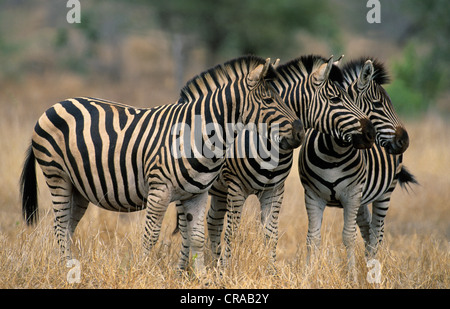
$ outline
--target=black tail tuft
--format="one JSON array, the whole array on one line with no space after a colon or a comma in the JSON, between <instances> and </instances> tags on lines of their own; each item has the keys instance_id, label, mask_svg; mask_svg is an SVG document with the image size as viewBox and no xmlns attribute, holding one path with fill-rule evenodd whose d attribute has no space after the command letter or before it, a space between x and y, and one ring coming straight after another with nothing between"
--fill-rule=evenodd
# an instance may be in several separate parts
<instances>
[{"instance_id":1,"label":"black tail tuft","mask_svg":"<svg viewBox=\"0 0 450 309\"><path fill-rule=\"evenodd\" d=\"M22 214L27 225L32 225L36 223L38 218L37 183L36 177L35 158L31 144L28 150L27 155L24 164L20 180L20 185L22 201Z\"/></svg>"},{"instance_id":2,"label":"black tail tuft","mask_svg":"<svg viewBox=\"0 0 450 309\"><path fill-rule=\"evenodd\" d=\"M411 185L411 184L415 184L417 185L419 184L414 175L411 174L406 168L407 167L402 166L400 173L397 175L400 186L407 191L408 191L408 187L412 186Z\"/></svg>"}]
</instances>

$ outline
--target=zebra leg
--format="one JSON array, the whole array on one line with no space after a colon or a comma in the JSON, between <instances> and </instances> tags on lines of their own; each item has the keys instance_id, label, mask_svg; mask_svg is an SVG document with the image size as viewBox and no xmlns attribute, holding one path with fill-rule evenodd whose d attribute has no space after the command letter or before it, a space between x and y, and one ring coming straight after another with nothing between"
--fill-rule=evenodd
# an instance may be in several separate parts
<instances>
[{"instance_id":1,"label":"zebra leg","mask_svg":"<svg viewBox=\"0 0 450 309\"><path fill-rule=\"evenodd\" d=\"M205 214L208 196L208 192L207 191L193 197L189 200L181 201L186 219L186 226L185 233L187 234L186 241L183 240L188 249L182 249L189 254L189 247L192 251L192 256L194 273L197 275L201 275L205 272L204 259L204 244L205 240L204 231L205 226L204 225Z\"/></svg>"},{"instance_id":2,"label":"zebra leg","mask_svg":"<svg viewBox=\"0 0 450 309\"><path fill-rule=\"evenodd\" d=\"M370 243L366 247L366 255L369 259L374 257L377 253L378 247L382 240L384 235L384 222L390 203L390 196L391 192L390 192L384 196L379 200L372 203L372 209L371 234Z\"/></svg>"},{"instance_id":3,"label":"zebra leg","mask_svg":"<svg viewBox=\"0 0 450 309\"><path fill-rule=\"evenodd\" d=\"M239 182L233 181L228 184L227 199L227 224L224 237L225 246L224 251L221 258L221 264L223 267L227 267L231 256L231 243L233 240L234 233L237 229L240 223L242 210L246 197L241 189L242 185Z\"/></svg>"},{"instance_id":4,"label":"zebra leg","mask_svg":"<svg viewBox=\"0 0 450 309\"><path fill-rule=\"evenodd\" d=\"M178 200L176 204L177 216L177 223L182 239L182 244L178 265L179 270L182 271L186 270L188 265L190 249L188 239L187 226L186 217L184 212L184 208L183 204L179 201Z\"/></svg>"},{"instance_id":5,"label":"zebra leg","mask_svg":"<svg viewBox=\"0 0 450 309\"><path fill-rule=\"evenodd\" d=\"M212 252L213 262L216 266L221 253L221 236L223 229L224 219L227 209L227 202L226 198L213 195L211 195L211 203L207 218L208 235L210 240L210 247Z\"/></svg>"},{"instance_id":6,"label":"zebra leg","mask_svg":"<svg viewBox=\"0 0 450 309\"><path fill-rule=\"evenodd\" d=\"M72 236L78 224L85 212L89 203L73 186L70 180L55 176L51 177L47 176L47 182L52 198L53 208L55 216L54 223L54 227L55 233L60 249L63 258L68 261L72 259L72 253L71 248Z\"/></svg>"},{"instance_id":7,"label":"zebra leg","mask_svg":"<svg viewBox=\"0 0 450 309\"><path fill-rule=\"evenodd\" d=\"M370 226L371 218L371 214L368 208L368 205L361 205L361 206L358 211L357 216L357 223L359 227L361 234L362 237L364 241L366 248L370 241L370 237L371 231Z\"/></svg>"},{"instance_id":8,"label":"zebra leg","mask_svg":"<svg viewBox=\"0 0 450 309\"><path fill-rule=\"evenodd\" d=\"M321 243L321 227L323 215L323 212L326 206L326 202L315 194L309 190L305 190L305 204L308 217L308 228L306 244L307 244L307 265L312 267L312 262L316 260L317 253Z\"/></svg>"},{"instance_id":9,"label":"zebra leg","mask_svg":"<svg viewBox=\"0 0 450 309\"><path fill-rule=\"evenodd\" d=\"M350 280L356 281L357 277L355 257L356 226L357 212L360 207L361 199L361 191L357 191L354 195L351 195L350 199L346 201L342 199L341 200L344 210L344 223L342 235L344 246L346 247L347 255L347 265L349 277Z\"/></svg>"},{"instance_id":10,"label":"zebra leg","mask_svg":"<svg viewBox=\"0 0 450 309\"><path fill-rule=\"evenodd\" d=\"M171 190L165 185L161 185L157 186L150 186L146 206L146 217L145 228L143 236L143 243L144 251L147 255L158 240L164 215L171 201Z\"/></svg>"},{"instance_id":11,"label":"zebra leg","mask_svg":"<svg viewBox=\"0 0 450 309\"><path fill-rule=\"evenodd\" d=\"M276 251L278 239L278 226L279 214L281 207L283 199L284 189L284 183L282 185L273 190L263 191L259 199L261 206L261 222L264 228L265 238L266 245L270 245L270 251L272 268L275 269L276 255Z\"/></svg>"},{"instance_id":12,"label":"zebra leg","mask_svg":"<svg viewBox=\"0 0 450 309\"><path fill-rule=\"evenodd\" d=\"M54 222L54 230L61 253L61 257L67 261L73 258L70 246L69 226L72 200L73 186L68 178L63 178L55 174L51 174L44 170L44 174L46 177L46 181L50 191L52 198L53 210L55 215Z\"/></svg>"},{"instance_id":13,"label":"zebra leg","mask_svg":"<svg viewBox=\"0 0 450 309\"><path fill-rule=\"evenodd\" d=\"M85 213L87 209L89 202L89 201L82 196L79 192L79 191L74 188L73 190L72 197L72 202L71 209L70 220L68 224L68 228L69 238L72 239L72 237L78 224Z\"/></svg>"}]
</instances>

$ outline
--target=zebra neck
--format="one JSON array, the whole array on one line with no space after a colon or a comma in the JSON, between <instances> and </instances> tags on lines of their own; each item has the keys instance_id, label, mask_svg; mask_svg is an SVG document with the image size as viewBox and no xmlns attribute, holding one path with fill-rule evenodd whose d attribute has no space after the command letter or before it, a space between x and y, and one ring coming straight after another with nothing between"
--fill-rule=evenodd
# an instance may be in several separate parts
<instances>
[{"instance_id":1,"label":"zebra neck","mask_svg":"<svg viewBox=\"0 0 450 309\"><path fill-rule=\"evenodd\" d=\"M272 85L282 98L287 106L296 113L296 114L302 121L305 129L313 127L311 119L307 116L310 114L309 110L311 106L309 105L312 95L305 87L305 82L308 76L304 76L294 68L288 70L285 69L278 71L278 78L272 81Z\"/></svg>"},{"instance_id":2,"label":"zebra neck","mask_svg":"<svg viewBox=\"0 0 450 309\"><path fill-rule=\"evenodd\" d=\"M312 131L311 138L316 140L316 146L320 153L327 155L330 159L333 158L339 158L344 156L348 156L349 154L357 151L352 145L352 144L335 138L330 135L319 132L315 130L309 130Z\"/></svg>"}]
</instances>

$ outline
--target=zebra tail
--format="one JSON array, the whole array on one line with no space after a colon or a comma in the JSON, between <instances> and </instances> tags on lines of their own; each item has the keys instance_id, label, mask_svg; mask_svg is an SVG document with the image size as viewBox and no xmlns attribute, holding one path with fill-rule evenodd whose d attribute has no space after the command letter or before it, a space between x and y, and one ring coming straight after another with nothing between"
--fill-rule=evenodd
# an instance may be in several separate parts
<instances>
[{"instance_id":1,"label":"zebra tail","mask_svg":"<svg viewBox=\"0 0 450 309\"><path fill-rule=\"evenodd\" d=\"M408 186L410 189L411 184L414 184L419 185L419 184L414 175L411 174L406 168L407 167L402 166L401 170L398 175L397 175L400 186L408 192Z\"/></svg>"},{"instance_id":2,"label":"zebra tail","mask_svg":"<svg viewBox=\"0 0 450 309\"><path fill-rule=\"evenodd\" d=\"M33 154L32 144L28 149L27 155L24 164L20 180L20 184L22 203L22 214L28 226L33 225L37 222L38 216L37 183L35 161L36 163L34 152Z\"/></svg>"}]
</instances>

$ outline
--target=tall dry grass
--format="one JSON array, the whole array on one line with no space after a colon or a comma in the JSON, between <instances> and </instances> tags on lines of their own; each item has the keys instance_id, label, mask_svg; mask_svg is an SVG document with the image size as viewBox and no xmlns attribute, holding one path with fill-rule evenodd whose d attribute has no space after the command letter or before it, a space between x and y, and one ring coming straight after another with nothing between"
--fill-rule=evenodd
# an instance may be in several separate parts
<instances>
[{"instance_id":1,"label":"tall dry grass","mask_svg":"<svg viewBox=\"0 0 450 309\"><path fill-rule=\"evenodd\" d=\"M147 257L143 256L141 241L143 226L143 213L123 214L108 212L91 204L75 233L73 248L81 267L79 283L71 283L66 279L71 270L60 261L58 248L52 229L52 214L50 196L38 167L40 221L35 227L27 228L22 219L18 184L25 152L29 144L33 127L40 114L54 103L72 96L87 95L100 97L139 106L150 106L173 102L176 98L171 65L159 66L167 61L168 48L165 44L153 45L131 38L124 44L130 49L127 68L150 62L145 58L150 52L155 67L145 67L142 71L131 69L119 85L111 85L110 81L94 80L61 73L46 73L42 76L26 76L15 82L0 81L0 288L268 288L449 288L450 192L450 125L447 119L431 114L405 122L412 142L404 157L405 164L421 183L411 188L409 194L399 188L394 191L391 205L386 219L384 243L377 257L381 266L381 282L373 285L367 281L367 273L372 269L366 265L362 240L358 237L357 258L358 282L348 282L346 274L346 256L341 236L343 215L341 209L329 208L325 210L322 232L322 249L317 263L310 269L306 268L305 261L307 221L302 189L295 164L287 181L283 206L280 216L280 234L277 252L276 275L268 269L268 251L263 242L262 230L259 221L259 205L253 196L247 201L242 222L233 245L233 257L229 268L220 273L211 266L203 280L197 280L189 273L179 275L176 270L181 235L171 235L175 224L175 211L173 205L169 207L164 220L161 236L156 246ZM206 254L207 263L212 258L207 249Z\"/></svg>"},{"instance_id":2,"label":"tall dry grass","mask_svg":"<svg viewBox=\"0 0 450 309\"><path fill-rule=\"evenodd\" d=\"M325 212L322 232L323 244L318 261L313 268L307 269L305 263L307 219L304 207L302 188L299 181L295 164L286 184L286 191L280 219L280 237L278 248L277 271L275 275L268 269L268 251L263 242L263 235L259 220L259 207L256 199L252 197L247 201L241 226L233 244L233 257L229 268L221 273L211 267L203 280L198 280L189 273L178 275L176 268L181 236L171 234L175 224L175 210L171 204L164 220L162 233L158 244L146 258L142 253L141 242L143 213L125 214L112 213L91 205L76 231L74 239L74 253L81 266L80 283L70 283L68 279L70 268L60 261L58 248L52 229L52 214L50 198L41 174L38 169L40 192L40 220L37 226L29 228L22 221L18 189L18 182L25 150L28 145L34 120L18 100L0 122L0 288L247 288L449 288L449 249L450 227L449 222L450 179L448 175L450 146L449 125L444 119L430 115L420 120L406 122L411 138L411 144L405 155L404 163L416 176L421 185L410 188L409 194L399 188L394 192L385 227L386 233L384 242L377 258L381 266L381 282L377 284L367 282L367 275L371 268L366 265L362 241L359 236L357 254L358 282L347 281L345 262L345 250L341 240L342 210L328 207ZM210 255L207 250L206 259L210 262Z\"/></svg>"}]
</instances>

